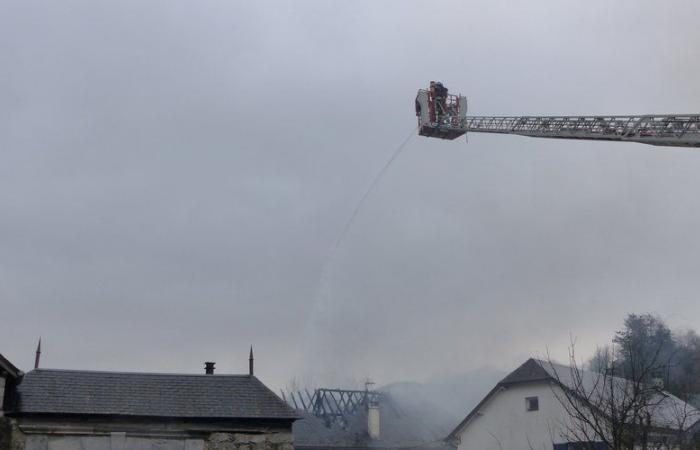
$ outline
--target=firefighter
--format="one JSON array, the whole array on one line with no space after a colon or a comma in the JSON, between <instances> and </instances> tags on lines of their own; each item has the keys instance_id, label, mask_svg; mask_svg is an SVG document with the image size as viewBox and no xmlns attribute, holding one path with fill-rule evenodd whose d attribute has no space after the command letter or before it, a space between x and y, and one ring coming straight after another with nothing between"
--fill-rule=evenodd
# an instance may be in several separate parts
<instances>
[{"instance_id":1,"label":"firefighter","mask_svg":"<svg viewBox=\"0 0 700 450\"><path fill-rule=\"evenodd\" d=\"M445 114L447 109L446 106L447 94L448 90L443 86L441 82L431 82L431 90L434 90L435 107L437 120L438 124L442 122L442 119Z\"/></svg>"},{"instance_id":2,"label":"firefighter","mask_svg":"<svg viewBox=\"0 0 700 450\"><path fill-rule=\"evenodd\" d=\"M431 122L437 122L436 107L436 81L430 81L428 101L427 107L428 105L429 118Z\"/></svg>"}]
</instances>

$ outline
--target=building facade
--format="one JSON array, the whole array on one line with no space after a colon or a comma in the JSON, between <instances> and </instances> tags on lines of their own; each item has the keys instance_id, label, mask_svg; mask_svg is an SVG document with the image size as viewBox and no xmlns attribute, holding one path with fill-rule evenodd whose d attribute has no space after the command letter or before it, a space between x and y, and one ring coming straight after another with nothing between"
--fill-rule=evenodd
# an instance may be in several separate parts
<instances>
[{"instance_id":1,"label":"building facade","mask_svg":"<svg viewBox=\"0 0 700 450\"><path fill-rule=\"evenodd\" d=\"M551 450L604 449L607 445L592 430L588 430L587 440L582 440L581 423L567 406L564 390L594 393L591 398L607 395L601 388L600 375L585 371L578 371L579 376L573 380L571 367L530 359L500 381L451 433L448 438L460 450ZM647 448L670 448L672 440L684 434L694 433L700 422L700 411L670 394L659 390L651 403L649 418L650 442L657 440ZM612 381L605 384L621 390L628 385L628 381L611 376ZM604 414L598 414L600 422L608 420ZM581 399L579 404L584 405L585 400Z\"/></svg>"}]
</instances>

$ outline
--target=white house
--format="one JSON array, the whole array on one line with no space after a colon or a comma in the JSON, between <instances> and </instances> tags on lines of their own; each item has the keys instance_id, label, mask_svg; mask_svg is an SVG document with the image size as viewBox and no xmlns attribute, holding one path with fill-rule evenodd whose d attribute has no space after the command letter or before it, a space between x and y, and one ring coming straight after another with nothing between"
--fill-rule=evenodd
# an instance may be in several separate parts
<instances>
[{"instance_id":1,"label":"white house","mask_svg":"<svg viewBox=\"0 0 700 450\"><path fill-rule=\"evenodd\" d=\"M580 370L581 377L572 380L572 371L569 367L533 359L529 359L497 384L450 434L448 438L459 450L570 450L583 448L581 440L573 440L571 430L576 428L576 423L566 406L562 388L572 387L577 383L585 385L589 392L599 391L595 395L604 395L603 389L593 380L600 379L600 375ZM700 426L700 411L668 393L659 390L651 416L654 432L661 436L672 433L693 431ZM603 442L589 440L587 448L605 448ZM619 378L609 377L615 381L611 384L622 386L629 383ZM683 422L676 421L681 411L683 415Z\"/></svg>"}]
</instances>

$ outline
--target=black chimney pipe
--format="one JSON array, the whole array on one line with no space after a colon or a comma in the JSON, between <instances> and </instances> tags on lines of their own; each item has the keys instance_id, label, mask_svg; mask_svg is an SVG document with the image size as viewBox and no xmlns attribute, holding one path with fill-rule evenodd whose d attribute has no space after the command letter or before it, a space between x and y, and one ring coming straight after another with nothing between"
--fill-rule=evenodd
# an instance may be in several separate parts
<instances>
[{"instance_id":1,"label":"black chimney pipe","mask_svg":"<svg viewBox=\"0 0 700 450\"><path fill-rule=\"evenodd\" d=\"M214 370L215 362L205 362L205 374L209 375L213 375L214 374Z\"/></svg>"}]
</instances>

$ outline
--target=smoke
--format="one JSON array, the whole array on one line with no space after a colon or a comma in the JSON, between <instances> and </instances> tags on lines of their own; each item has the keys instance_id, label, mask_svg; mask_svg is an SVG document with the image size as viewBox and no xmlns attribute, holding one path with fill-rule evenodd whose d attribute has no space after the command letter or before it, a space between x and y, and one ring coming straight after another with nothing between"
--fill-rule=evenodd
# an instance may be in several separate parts
<instances>
[{"instance_id":1,"label":"smoke","mask_svg":"<svg viewBox=\"0 0 700 450\"><path fill-rule=\"evenodd\" d=\"M276 390L295 375L312 377L317 385L341 385L370 377L379 385L404 380L423 382L488 366L506 372L547 347L565 356L570 333L594 349L630 310L655 311L677 326L699 327L697 210L699 152L629 144L552 141L471 134L468 143L413 139L367 198L327 270L327 255L358 201L414 119L414 92L434 79L468 96L473 114L603 114L693 112L699 103L697 1L677 1L660 15L655 1L566 3L486 1L402 2L154 2L4 1L0 22L0 297L5 324L0 331L1 352L23 369L31 368L37 337L42 336L44 367L200 373L203 360L217 361L217 372L246 373L248 345L256 347L256 373Z\"/></svg>"}]
</instances>

